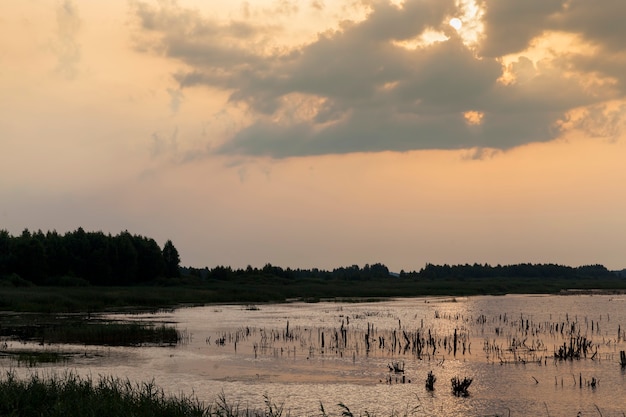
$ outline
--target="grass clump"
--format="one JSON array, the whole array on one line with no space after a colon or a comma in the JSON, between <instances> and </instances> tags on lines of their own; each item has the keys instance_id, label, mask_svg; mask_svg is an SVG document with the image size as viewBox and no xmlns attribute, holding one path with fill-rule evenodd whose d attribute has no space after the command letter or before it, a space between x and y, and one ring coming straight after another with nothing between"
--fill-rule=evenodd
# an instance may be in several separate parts
<instances>
[{"instance_id":1,"label":"grass clump","mask_svg":"<svg viewBox=\"0 0 626 417\"><path fill-rule=\"evenodd\" d=\"M163 325L156 326L142 323L84 323L74 326L59 326L45 329L41 339L47 343L75 343L91 345L118 346L131 346L145 344L154 344L161 345L165 344L174 345L182 338L180 334L174 327Z\"/></svg>"},{"instance_id":2,"label":"grass clump","mask_svg":"<svg viewBox=\"0 0 626 417\"><path fill-rule=\"evenodd\" d=\"M59 317L51 315L0 315L0 336L21 341L31 341L46 344L62 343L107 346L137 346L146 344L155 345L175 345L188 337L185 331L180 331L171 325L135 322L123 322L91 320L84 316Z\"/></svg>"},{"instance_id":3,"label":"grass clump","mask_svg":"<svg viewBox=\"0 0 626 417\"><path fill-rule=\"evenodd\" d=\"M238 403L233 404L226 400L226 394L223 392L218 395L217 400L206 409L206 416L211 417L283 417L284 405L282 404L278 405L271 401L268 395L264 395L265 410L263 410L244 408ZM288 412L286 416L290 416Z\"/></svg>"},{"instance_id":4,"label":"grass clump","mask_svg":"<svg viewBox=\"0 0 626 417\"><path fill-rule=\"evenodd\" d=\"M41 378L35 374L26 380L20 380L10 370L0 382L0 415L27 417L33 416L44 417L100 416L137 417L149 417L208 416L208 409L195 398L182 396L168 396L152 382L148 383L136 384L113 377L102 377L96 383L90 378L82 378L70 373L62 377Z\"/></svg>"},{"instance_id":5,"label":"grass clump","mask_svg":"<svg viewBox=\"0 0 626 417\"><path fill-rule=\"evenodd\" d=\"M458 377L453 377L451 380L452 387L452 391L455 396L461 396L466 397L470 395L468 389L472 382L473 378L466 377L462 380Z\"/></svg>"},{"instance_id":6,"label":"grass clump","mask_svg":"<svg viewBox=\"0 0 626 417\"><path fill-rule=\"evenodd\" d=\"M157 387L154 382L136 383L114 377L100 377L97 382L88 377L81 377L69 372L63 376L41 377L35 374L25 379L18 378L13 371L7 371L4 377L0 377L0 416L25 417L67 417L100 416L134 417L287 417L291 414L284 409L283 404L274 404L266 394L264 398L265 407L261 409L242 407L237 403L228 402L223 391L212 404L206 405L195 397L182 395L176 396L166 395L162 389ZM341 417L357 417L354 413L343 403L338 403ZM403 413L391 412L392 417L412 415L419 409L420 405ZM322 417L330 417L321 402L320 411ZM357 416L373 416L368 411Z\"/></svg>"},{"instance_id":7,"label":"grass clump","mask_svg":"<svg viewBox=\"0 0 626 417\"><path fill-rule=\"evenodd\" d=\"M429 371L426 379L425 386L428 391L433 391L434 389L434 385L436 381L436 377L433 373L432 371L433 370Z\"/></svg>"},{"instance_id":8,"label":"grass clump","mask_svg":"<svg viewBox=\"0 0 626 417\"><path fill-rule=\"evenodd\" d=\"M44 350L46 351L23 351L16 354L13 359L17 360L18 365L24 364L27 366L31 367L47 363L54 363L65 362L68 360L67 356L59 352Z\"/></svg>"}]
</instances>

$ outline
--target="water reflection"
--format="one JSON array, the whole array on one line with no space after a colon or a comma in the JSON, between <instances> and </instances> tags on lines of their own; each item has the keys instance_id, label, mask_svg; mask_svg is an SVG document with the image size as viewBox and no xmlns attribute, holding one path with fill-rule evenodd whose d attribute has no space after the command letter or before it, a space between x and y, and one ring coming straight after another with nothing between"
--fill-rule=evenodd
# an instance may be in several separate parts
<instances>
[{"instance_id":1,"label":"water reflection","mask_svg":"<svg viewBox=\"0 0 626 417\"><path fill-rule=\"evenodd\" d=\"M320 401L330 415L341 415L338 403L345 403L355 415L366 412L382 416L418 410L417 415L456 415L473 416L510 415L598 415L598 406L603 416L621 416L626 410L626 377L619 365L619 351L625 350L626 300L613 296L517 296L403 299L376 303L350 304L331 303L246 306L227 305L187 308L157 315L116 316L111 318L171 322L191 335L189 342L174 348L99 348L100 355L74 361L70 366L78 372L91 375L112 374L140 381L153 380L172 393L191 392L206 401L212 401L223 391L229 400L251 407L263 407L265 394L295 415L320 415ZM583 338L591 343L578 357L554 358L560 346L574 346L573 341ZM451 395L451 378L473 377L467 398ZM425 380L429 370L437 376L434 392L426 391ZM47 370L63 370L62 366L50 365Z\"/></svg>"}]
</instances>

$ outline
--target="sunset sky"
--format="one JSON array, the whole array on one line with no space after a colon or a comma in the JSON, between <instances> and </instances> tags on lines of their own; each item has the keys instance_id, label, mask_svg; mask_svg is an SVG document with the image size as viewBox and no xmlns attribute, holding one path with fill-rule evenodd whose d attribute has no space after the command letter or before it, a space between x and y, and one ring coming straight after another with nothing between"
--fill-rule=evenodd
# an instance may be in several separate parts
<instances>
[{"instance_id":1,"label":"sunset sky","mask_svg":"<svg viewBox=\"0 0 626 417\"><path fill-rule=\"evenodd\" d=\"M65 232L78 228L115 234L124 230L153 238L161 245L170 238L180 253L183 266L262 266L266 263L293 268L324 268L381 262L394 271L420 269L427 263L555 263L574 266L600 263L611 269L626 268L626 3L622 0L233 0L89 1L67 0L3 0L0 4L0 228L18 236L23 229Z\"/></svg>"}]
</instances>

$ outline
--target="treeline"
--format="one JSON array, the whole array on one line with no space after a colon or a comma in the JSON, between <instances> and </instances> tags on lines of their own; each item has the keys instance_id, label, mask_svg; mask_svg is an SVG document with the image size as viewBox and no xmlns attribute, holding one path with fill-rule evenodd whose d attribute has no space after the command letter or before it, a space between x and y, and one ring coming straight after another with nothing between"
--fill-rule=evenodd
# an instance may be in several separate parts
<instances>
[{"instance_id":1,"label":"treeline","mask_svg":"<svg viewBox=\"0 0 626 417\"><path fill-rule=\"evenodd\" d=\"M234 269L229 266L217 266L211 269L207 267L203 268L196 268L190 267L182 268L183 273L203 279L214 280L231 280L243 277L262 277L266 278L275 277L285 279L298 279L302 278L329 279L337 278L345 280L368 280L385 279L390 278L390 271L385 265L378 263L371 265L367 264L362 268L357 265L336 268L331 271L316 268L310 269L294 269L288 268L284 269L267 263L263 268L258 268L250 266L244 269Z\"/></svg>"},{"instance_id":2,"label":"treeline","mask_svg":"<svg viewBox=\"0 0 626 417\"><path fill-rule=\"evenodd\" d=\"M245 269L236 269L226 266L218 266L214 268L183 268L186 274L209 280L235 280L242 277L276 277L286 279L299 279L304 278L350 280L358 281L388 279L431 280L462 280L474 278L590 278L614 278L618 275L602 265L593 265L574 267L552 264L523 264L491 266L487 264L441 265L428 264L418 271L407 272L402 271L398 274L391 274L388 268L383 264L378 263L361 267L355 265L328 270L318 269L285 269L268 263L261 269L249 266Z\"/></svg>"},{"instance_id":3,"label":"treeline","mask_svg":"<svg viewBox=\"0 0 626 417\"><path fill-rule=\"evenodd\" d=\"M602 265L592 265L573 267L554 264L533 264L529 263L492 266L488 264L441 265L427 264L418 271L390 273L388 267L381 263L367 264L362 267L355 265L327 270L315 268L309 269L291 269L267 264L261 268L249 266L244 269L234 269L229 266L217 266L213 268L181 268L178 251L169 239L162 248L153 239L125 231L114 236L100 232L86 232L81 228L61 235L55 231L41 232L31 232L27 229L18 236L12 236L5 230L0 230L0 284L8 282L13 285L98 285L113 286L149 283L161 278L178 277L182 274L194 279L190 282L231 281L243 280L268 284L301 280L336 281L388 281L393 286L393 281L416 282L468 281L472 279L492 279L501 282L509 278L568 279L614 279L620 277L619 273L610 271Z\"/></svg>"},{"instance_id":4,"label":"treeline","mask_svg":"<svg viewBox=\"0 0 626 417\"><path fill-rule=\"evenodd\" d=\"M436 265L428 263L422 270L407 273L402 271L399 276L421 279L457 279L480 278L581 278L585 279L594 278L612 278L617 275L610 271L601 264L573 267L555 264L536 264L526 263L501 266L503 265L491 266L488 264L443 265Z\"/></svg>"},{"instance_id":5,"label":"treeline","mask_svg":"<svg viewBox=\"0 0 626 417\"><path fill-rule=\"evenodd\" d=\"M124 231L115 236L98 232L85 232L82 228L62 235L53 230L43 234L42 230L32 233L27 229L18 236L12 236L5 230L0 230L0 276L14 283L32 283L38 285L128 285L149 282L161 277L178 277L180 260L178 252L169 239L161 249L153 239Z\"/></svg>"}]
</instances>

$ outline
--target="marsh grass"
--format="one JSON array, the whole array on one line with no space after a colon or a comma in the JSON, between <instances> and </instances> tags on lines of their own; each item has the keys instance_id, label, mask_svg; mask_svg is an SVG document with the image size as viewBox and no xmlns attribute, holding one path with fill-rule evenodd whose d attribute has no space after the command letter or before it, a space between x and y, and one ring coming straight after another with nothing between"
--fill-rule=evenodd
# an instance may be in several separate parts
<instances>
[{"instance_id":1,"label":"marsh grass","mask_svg":"<svg viewBox=\"0 0 626 417\"><path fill-rule=\"evenodd\" d=\"M466 397L470 395L468 389L472 382L473 382L473 378L466 377L462 380L456 376L451 379L452 391L455 396L461 396Z\"/></svg>"},{"instance_id":2,"label":"marsh grass","mask_svg":"<svg viewBox=\"0 0 626 417\"><path fill-rule=\"evenodd\" d=\"M587 290L592 289L626 291L626 280L619 278L606 278L570 279L555 277L549 279L501 277L454 279L428 279L390 278L360 281L309 278L285 279L276 277L259 280L244 276L226 280L196 280L182 279L150 286L106 287L88 286L84 287L0 286L0 311L53 313L118 311L135 309L146 310L177 307L183 305L200 305L212 303L245 303L282 302L293 299L315 302L326 299L361 300L393 297L432 296L464 296L481 294L544 293L558 293L565 289Z\"/></svg>"},{"instance_id":3,"label":"marsh grass","mask_svg":"<svg viewBox=\"0 0 626 417\"><path fill-rule=\"evenodd\" d=\"M8 358L17 362L19 366L24 365L30 367L38 366L42 364L66 362L69 360L70 355L55 351L45 350L22 350L16 351L2 350L0 352L0 356Z\"/></svg>"},{"instance_id":4,"label":"marsh grass","mask_svg":"<svg viewBox=\"0 0 626 417\"><path fill-rule=\"evenodd\" d=\"M153 382L134 383L126 379L100 376L97 381L68 372L61 376L56 375L44 377L34 374L24 379L17 377L14 371L7 371L0 379L0 416L31 417L67 417L100 416L133 417L170 417L290 417L291 413L281 404L274 403L268 395L264 395L264 406L260 408L253 408L228 400L223 390L212 403L206 404L193 395L168 395ZM355 412L341 401L334 407L335 413L329 413L321 401L318 413L310 416L331 417L374 417L378 415L367 411ZM416 396L417 405L401 410L393 410L381 416L398 417L406 417L423 413L421 402Z\"/></svg>"},{"instance_id":5,"label":"marsh grass","mask_svg":"<svg viewBox=\"0 0 626 417\"><path fill-rule=\"evenodd\" d=\"M212 417L282 417L284 412L284 404L275 404L266 394L264 397L265 409L261 410L257 409L252 409L248 407L243 407L238 403L232 403L226 400L226 394L222 391L218 396L214 403L210 404L206 411L206 415ZM288 412L285 416L289 416Z\"/></svg>"},{"instance_id":6,"label":"marsh grass","mask_svg":"<svg viewBox=\"0 0 626 417\"><path fill-rule=\"evenodd\" d=\"M43 345L61 343L91 345L116 346L136 346L145 344L162 345L175 345L189 336L170 325L133 322L113 322L90 318L84 315L61 316L29 314L0 315L0 336L17 340L38 342Z\"/></svg>"},{"instance_id":7,"label":"marsh grass","mask_svg":"<svg viewBox=\"0 0 626 417\"><path fill-rule=\"evenodd\" d=\"M434 389L434 385L436 381L436 377L433 373L431 369L428 373L425 384L426 389L429 391L433 391Z\"/></svg>"},{"instance_id":8,"label":"marsh grass","mask_svg":"<svg viewBox=\"0 0 626 417\"><path fill-rule=\"evenodd\" d=\"M136 383L113 377L100 377L97 382L89 377L80 377L72 373L67 373L63 376L40 377L36 374L27 379L19 379L13 371L8 371L0 381L0 416L39 417L62 417L105 416L128 417L166 417L287 417L291 414L284 409L284 405L275 403L265 394L264 399L265 406L261 409L245 407L227 400L226 395L222 392L214 402L206 405L195 397L181 394L177 396L167 395L152 382ZM341 416L356 416L342 402L338 404ZM330 417L321 402L320 411L322 416ZM401 416L396 412L392 412L390 416ZM366 412L362 416L374 416ZM411 412L402 415L408 416Z\"/></svg>"},{"instance_id":9,"label":"marsh grass","mask_svg":"<svg viewBox=\"0 0 626 417\"><path fill-rule=\"evenodd\" d=\"M199 305L207 303L224 301L223 297L218 295L214 289L205 286L201 287L186 286L172 287L145 286L129 287L50 287L37 286L28 288L18 287L0 287L0 311L48 313L91 313L107 311L152 311L163 308L171 308L183 305Z\"/></svg>"},{"instance_id":10,"label":"marsh grass","mask_svg":"<svg viewBox=\"0 0 626 417\"><path fill-rule=\"evenodd\" d=\"M18 364L24 364L31 367L47 363L54 363L65 362L69 359L67 356L59 352L45 351L27 351L25 352L20 352L16 355L15 360L17 360Z\"/></svg>"},{"instance_id":11,"label":"marsh grass","mask_svg":"<svg viewBox=\"0 0 626 417\"><path fill-rule=\"evenodd\" d=\"M178 396L168 396L152 382L139 384L134 384L129 381L111 377L101 377L96 383L90 378L82 378L70 373L62 377L43 378L33 374L30 379L20 380L10 370L0 382L0 415L53 417L94 416L143 417L153 416L157 417L164 416L210 416L209 409L195 398L182 395Z\"/></svg>"},{"instance_id":12,"label":"marsh grass","mask_svg":"<svg viewBox=\"0 0 626 417\"><path fill-rule=\"evenodd\" d=\"M97 381L68 372L61 376L54 375L44 377L34 374L27 378L19 378L14 371L6 371L5 375L0 377L0 416L27 417L74 417L97 416L136 417L286 417L291 417L290 411L285 409L284 404L277 404L264 394L264 408L251 408L228 400L223 390L212 403L206 404L193 395L168 395L153 382L134 383L129 380L110 376L100 376ZM399 410L395 409L383 414L375 414L367 411L355 412L342 402L335 405L336 413L329 413L321 401L318 413L309 416L332 417L336 416L347 417L406 417L418 415L441 415L428 413L422 406L420 399L416 395L416 405ZM467 388L472 381L469 377L460 382ZM551 415L548 410L548 406L544 402L547 417ZM599 414L603 415L598 406L594 404ZM509 417L512 410L506 408ZM489 414L497 417L501 414Z\"/></svg>"},{"instance_id":13,"label":"marsh grass","mask_svg":"<svg viewBox=\"0 0 626 417\"><path fill-rule=\"evenodd\" d=\"M74 326L59 326L51 328L45 328L42 335L42 341L49 343L71 343L91 345L116 346L132 346L145 344L168 345L175 345L182 337L180 333L173 327L164 325L155 325L140 323L105 323L84 323Z\"/></svg>"}]
</instances>

